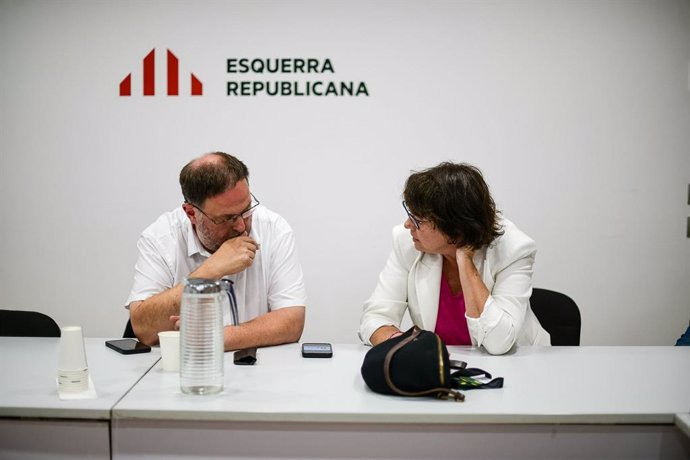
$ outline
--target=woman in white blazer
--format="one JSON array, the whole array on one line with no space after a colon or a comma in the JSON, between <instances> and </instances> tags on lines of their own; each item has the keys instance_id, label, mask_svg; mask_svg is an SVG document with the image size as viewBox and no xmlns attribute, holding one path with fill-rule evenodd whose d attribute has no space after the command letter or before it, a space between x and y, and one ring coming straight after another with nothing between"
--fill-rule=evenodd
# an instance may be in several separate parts
<instances>
[{"instance_id":1,"label":"woman in white blazer","mask_svg":"<svg viewBox=\"0 0 690 460\"><path fill-rule=\"evenodd\" d=\"M393 248L373 294L365 303L358 336L364 343L375 345L402 333L399 329L404 313L408 309L412 323L424 329L434 331L449 345L466 345L483 346L490 354L504 354L515 345L550 345L550 336L541 326L529 305L532 288L532 275L536 244L511 222L500 217L481 173L476 167L466 164L442 163L437 166L411 175L405 185L403 205L408 215L404 225L393 228Z\"/></svg>"}]
</instances>

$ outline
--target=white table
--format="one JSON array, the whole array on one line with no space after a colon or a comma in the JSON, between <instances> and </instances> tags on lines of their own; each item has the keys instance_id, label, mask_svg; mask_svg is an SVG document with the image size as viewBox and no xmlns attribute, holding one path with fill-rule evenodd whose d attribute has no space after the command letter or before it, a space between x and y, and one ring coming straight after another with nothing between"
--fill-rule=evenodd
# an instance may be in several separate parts
<instances>
[{"instance_id":1,"label":"white table","mask_svg":"<svg viewBox=\"0 0 690 460\"><path fill-rule=\"evenodd\" d=\"M690 438L690 413L683 413L681 414L676 414L676 424L680 430L681 430Z\"/></svg>"},{"instance_id":2,"label":"white table","mask_svg":"<svg viewBox=\"0 0 690 460\"><path fill-rule=\"evenodd\" d=\"M681 458L690 455L690 440L675 426L677 414L690 413L690 347L523 347L508 356L493 357L475 349L451 347L452 356L505 378L504 389L467 391L464 404L425 398L402 398L375 394L367 389L358 371L367 348L359 345L334 345L333 359L303 359L297 344L260 349L256 366L233 366L231 353L226 354L225 390L215 396L193 396L180 393L178 374L163 372L158 364L113 408L113 459L138 458L152 455L181 458L225 457L232 458L453 458L463 455L473 458L554 458L566 452L570 458Z\"/></svg>"},{"instance_id":3,"label":"white table","mask_svg":"<svg viewBox=\"0 0 690 460\"><path fill-rule=\"evenodd\" d=\"M124 356L104 346L105 339L86 339L85 343L89 372L97 393L97 399L73 400L64 401L58 398L56 379L57 375L59 338L0 337L0 459L15 458L110 458L110 421L112 408L161 357L157 348L150 353Z\"/></svg>"}]
</instances>

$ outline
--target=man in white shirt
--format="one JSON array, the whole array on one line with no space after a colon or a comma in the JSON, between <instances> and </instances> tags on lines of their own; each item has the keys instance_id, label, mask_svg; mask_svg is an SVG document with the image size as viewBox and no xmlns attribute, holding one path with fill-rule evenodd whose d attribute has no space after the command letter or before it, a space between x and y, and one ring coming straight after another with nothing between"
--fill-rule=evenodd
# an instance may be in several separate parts
<instances>
[{"instance_id":1,"label":"man in white shirt","mask_svg":"<svg viewBox=\"0 0 690 460\"><path fill-rule=\"evenodd\" d=\"M238 313L238 325L233 326L225 315L224 350L240 349L294 342L299 340L304 326L306 297L302 270L298 260L292 229L282 217L259 204L249 189L247 168L239 159L221 152L213 152L191 161L180 172L180 183L185 201L183 206L161 216L143 232L137 244L139 255L135 268L134 283L127 302L134 332L141 341L150 345L158 343L157 332L178 328L184 278L229 279L233 281Z\"/></svg>"}]
</instances>

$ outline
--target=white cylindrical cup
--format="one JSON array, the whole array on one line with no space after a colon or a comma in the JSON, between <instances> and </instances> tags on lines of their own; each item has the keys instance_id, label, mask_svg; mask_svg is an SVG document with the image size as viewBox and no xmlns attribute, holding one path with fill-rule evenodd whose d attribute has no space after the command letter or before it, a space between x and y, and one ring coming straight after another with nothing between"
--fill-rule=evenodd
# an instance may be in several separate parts
<instances>
[{"instance_id":1,"label":"white cylindrical cup","mask_svg":"<svg viewBox=\"0 0 690 460\"><path fill-rule=\"evenodd\" d=\"M59 363L58 367L60 370L71 371L83 370L87 368L87 363L84 343L82 334L82 330L80 326L69 326L62 327L59 352Z\"/></svg>"},{"instance_id":2,"label":"white cylindrical cup","mask_svg":"<svg viewBox=\"0 0 690 460\"><path fill-rule=\"evenodd\" d=\"M68 326L61 329L61 336L59 350L58 377L58 384L60 391L67 392L78 392L88 390L88 369L84 344L81 327L77 326Z\"/></svg>"},{"instance_id":3,"label":"white cylindrical cup","mask_svg":"<svg viewBox=\"0 0 690 460\"><path fill-rule=\"evenodd\" d=\"M84 370L72 371L58 370L58 387L60 392L80 392L88 390L89 374L87 369L82 369Z\"/></svg>"},{"instance_id":4,"label":"white cylindrical cup","mask_svg":"<svg viewBox=\"0 0 690 460\"><path fill-rule=\"evenodd\" d=\"M158 333L163 367L164 371L178 372L180 367L180 331L165 331Z\"/></svg>"}]
</instances>

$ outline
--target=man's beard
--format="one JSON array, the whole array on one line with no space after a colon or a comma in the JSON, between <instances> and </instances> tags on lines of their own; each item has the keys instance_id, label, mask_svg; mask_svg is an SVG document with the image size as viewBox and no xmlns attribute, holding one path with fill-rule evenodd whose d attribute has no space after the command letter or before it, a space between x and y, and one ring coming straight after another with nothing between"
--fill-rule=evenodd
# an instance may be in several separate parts
<instances>
[{"instance_id":1,"label":"man's beard","mask_svg":"<svg viewBox=\"0 0 690 460\"><path fill-rule=\"evenodd\" d=\"M211 253L215 253L225 241L229 240L241 235L246 232L237 232L232 230L228 236L221 240L214 238L208 230L203 226L196 226L196 232L199 239L201 243L207 251Z\"/></svg>"}]
</instances>

